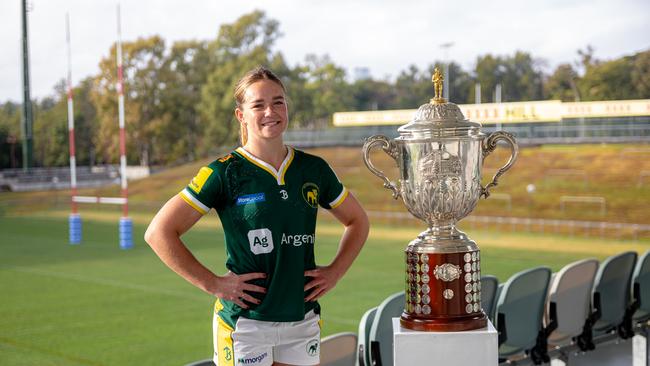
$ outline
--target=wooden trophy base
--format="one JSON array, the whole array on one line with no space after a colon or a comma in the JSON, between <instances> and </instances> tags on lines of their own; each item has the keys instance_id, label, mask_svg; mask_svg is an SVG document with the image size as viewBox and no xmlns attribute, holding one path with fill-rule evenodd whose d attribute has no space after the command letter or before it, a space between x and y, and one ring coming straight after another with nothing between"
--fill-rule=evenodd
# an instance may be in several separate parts
<instances>
[{"instance_id":1,"label":"wooden trophy base","mask_svg":"<svg viewBox=\"0 0 650 366\"><path fill-rule=\"evenodd\" d=\"M466 316L442 317L435 318L429 317L415 317L411 314L404 312L401 317L400 322L401 326L407 329L419 331L427 331L450 332L464 331L485 328L487 325L487 317L483 311Z\"/></svg>"}]
</instances>

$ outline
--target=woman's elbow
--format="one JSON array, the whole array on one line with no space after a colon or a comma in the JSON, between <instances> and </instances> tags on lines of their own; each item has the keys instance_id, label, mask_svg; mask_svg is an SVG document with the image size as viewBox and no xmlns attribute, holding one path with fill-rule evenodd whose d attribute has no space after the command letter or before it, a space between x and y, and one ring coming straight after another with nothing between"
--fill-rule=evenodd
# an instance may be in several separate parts
<instances>
[{"instance_id":1,"label":"woman's elbow","mask_svg":"<svg viewBox=\"0 0 650 366\"><path fill-rule=\"evenodd\" d=\"M152 222L146 230L144 234L144 240L149 246L153 246L153 245L155 241L156 233L156 229Z\"/></svg>"}]
</instances>

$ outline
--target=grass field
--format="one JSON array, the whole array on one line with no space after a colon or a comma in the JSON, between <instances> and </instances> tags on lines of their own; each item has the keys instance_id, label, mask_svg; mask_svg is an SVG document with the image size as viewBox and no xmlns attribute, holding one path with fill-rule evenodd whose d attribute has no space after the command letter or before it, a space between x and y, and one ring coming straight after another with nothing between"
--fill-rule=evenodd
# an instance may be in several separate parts
<instances>
[{"instance_id":1,"label":"grass field","mask_svg":"<svg viewBox=\"0 0 650 366\"><path fill-rule=\"evenodd\" d=\"M67 245L67 223L65 215L4 216L0 220L1 240L0 285L3 299L0 304L0 365L181 365L210 355L212 298L189 285L165 267L141 239L148 217L136 217L134 228L135 249L127 251L120 250L117 241L117 215L104 214L86 215L83 244L76 246ZM359 319L365 310L376 305L389 294L403 290L403 248L418 233L418 228L399 228L374 225L367 245L344 279L323 300L323 335L344 331L356 331ZM546 265L556 270L568 262L587 257L601 258L626 250L646 251L650 246L634 242L558 237L550 235L501 234L492 232L468 233L480 244L482 251L482 273L496 275L503 281L517 271L539 265ZM197 257L217 273L222 273L225 252L222 235L216 217L210 216L183 237ZM316 249L318 262L325 265L334 254L341 229L325 219L319 226Z\"/></svg>"},{"instance_id":2,"label":"grass field","mask_svg":"<svg viewBox=\"0 0 650 366\"><path fill-rule=\"evenodd\" d=\"M120 250L117 237L120 208L82 205L83 245L68 245L69 191L0 193L0 357L0 365L180 365L211 356L211 319L213 299L190 285L164 266L142 240L145 227L162 203L182 188L199 168L212 159L207 159L156 174L146 179L129 183L130 215L133 219L135 248L127 251ZM649 223L650 181L650 149L647 145L584 145L580 146L544 146L522 149L520 159L512 170L505 175L494 191L512 196L512 210L507 209L501 200L481 200L474 214L637 223ZM393 225L378 220L372 223L370 239L354 265L334 290L322 299L323 335L344 331L355 331L362 314L390 294L403 290L403 249L425 226L414 220ZM589 257L603 258L627 250L643 253L650 248L647 235L637 242L612 238L582 237L479 230L467 232L482 249L482 273L496 275L502 282L517 271L541 265L557 270L568 262ZM390 194L362 165L359 148L332 148L313 151L328 160L342 180L369 210L405 212L403 204L390 198ZM223 273L225 254L223 236L216 216L212 212L183 237L193 253L215 273ZM325 215L319 223L316 250L318 264L327 264L336 251L341 228ZM557 202L562 195L601 196L607 200L607 212L603 215L595 207L579 206L560 211ZM486 180L506 158L506 153L498 150L486 160L484 174ZM377 152L375 164L396 179L397 170L387 157ZM82 195L112 195L118 192L117 186L83 191ZM524 188L531 182L538 187L533 197Z\"/></svg>"}]
</instances>

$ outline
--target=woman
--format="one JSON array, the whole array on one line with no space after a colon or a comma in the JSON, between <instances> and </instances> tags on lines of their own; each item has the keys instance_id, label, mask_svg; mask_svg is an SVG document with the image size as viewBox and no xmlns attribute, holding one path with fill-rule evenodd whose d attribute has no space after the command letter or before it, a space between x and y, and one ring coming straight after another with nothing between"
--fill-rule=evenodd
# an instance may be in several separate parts
<instances>
[{"instance_id":1,"label":"woman","mask_svg":"<svg viewBox=\"0 0 650 366\"><path fill-rule=\"evenodd\" d=\"M214 360L217 365L318 365L320 352L320 308L317 300L333 288L355 259L367 238L369 225L366 214L358 202L345 188L325 161L317 157L284 145L283 134L289 124L284 84L268 69L258 67L245 75L238 83L235 90L236 107L235 116L240 123L242 147L202 168L185 189L166 203L153 219L145 234L145 240L165 264L195 286L217 298L213 322L214 338ZM192 227L212 207L218 212L225 234L228 272L220 277L198 262L179 237ZM328 209L345 228L335 258L328 266L316 266L314 258L315 228L318 206Z\"/></svg>"}]
</instances>

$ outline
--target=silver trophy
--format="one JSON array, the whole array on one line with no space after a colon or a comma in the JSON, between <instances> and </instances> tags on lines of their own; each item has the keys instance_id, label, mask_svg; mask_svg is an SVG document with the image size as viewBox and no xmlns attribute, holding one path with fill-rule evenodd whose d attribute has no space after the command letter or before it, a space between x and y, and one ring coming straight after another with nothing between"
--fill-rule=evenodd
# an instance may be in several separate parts
<instances>
[{"instance_id":1,"label":"silver trophy","mask_svg":"<svg viewBox=\"0 0 650 366\"><path fill-rule=\"evenodd\" d=\"M481 124L467 120L457 105L446 101L442 96L443 77L437 68L433 77L435 96L430 102L419 107L412 121L398 128L399 137L390 139L382 135L376 135L367 139L363 147L363 159L369 170L384 181L384 187L391 190L395 199L401 197L406 207L411 214L427 223L428 229L419 234L406 248L406 304L401 319L402 326L409 329L431 331L459 331L486 327L487 319L480 305L480 254L478 246L461 231L456 228L457 222L470 214L481 197L489 197L491 188L498 184L498 178L512 166L518 156L518 146L512 134L500 131L486 135L480 131ZM496 147L499 139L510 145L511 155L507 163L497 171L490 183L483 187L481 183L481 173L483 161ZM378 146L396 161L400 174L399 185L393 182L372 164L369 153Z\"/></svg>"}]
</instances>

